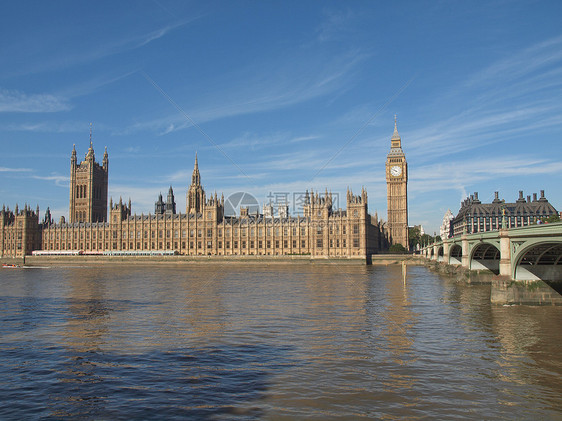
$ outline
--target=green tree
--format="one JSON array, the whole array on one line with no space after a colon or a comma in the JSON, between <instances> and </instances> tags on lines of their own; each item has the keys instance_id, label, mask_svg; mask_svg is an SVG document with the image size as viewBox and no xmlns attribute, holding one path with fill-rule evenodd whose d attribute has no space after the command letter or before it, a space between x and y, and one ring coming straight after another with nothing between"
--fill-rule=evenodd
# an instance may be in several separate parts
<instances>
[{"instance_id":1,"label":"green tree","mask_svg":"<svg viewBox=\"0 0 562 421\"><path fill-rule=\"evenodd\" d=\"M560 216L556 214L552 215L547 218L543 218L541 219L543 223L551 223L560 222Z\"/></svg>"},{"instance_id":2,"label":"green tree","mask_svg":"<svg viewBox=\"0 0 562 421\"><path fill-rule=\"evenodd\" d=\"M409 242L410 250L415 250L416 246L421 243L420 242L420 229L417 227L409 227L409 232L408 230L409 238Z\"/></svg>"},{"instance_id":3,"label":"green tree","mask_svg":"<svg viewBox=\"0 0 562 421\"><path fill-rule=\"evenodd\" d=\"M392 253L405 253L406 251L405 247L402 244L398 243L399 244L394 244L390 246L389 251Z\"/></svg>"},{"instance_id":4,"label":"green tree","mask_svg":"<svg viewBox=\"0 0 562 421\"><path fill-rule=\"evenodd\" d=\"M421 236L420 241L422 245L427 245L433 242L433 237L427 234L425 234Z\"/></svg>"}]
</instances>

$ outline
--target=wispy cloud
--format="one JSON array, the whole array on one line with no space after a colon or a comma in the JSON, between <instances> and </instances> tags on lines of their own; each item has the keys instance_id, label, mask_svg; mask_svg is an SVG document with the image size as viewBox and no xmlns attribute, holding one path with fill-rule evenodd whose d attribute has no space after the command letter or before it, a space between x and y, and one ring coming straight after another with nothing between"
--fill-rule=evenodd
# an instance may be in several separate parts
<instances>
[{"instance_id":1,"label":"wispy cloud","mask_svg":"<svg viewBox=\"0 0 562 421\"><path fill-rule=\"evenodd\" d=\"M54 175L43 176L35 175L31 176L31 178L39 180L49 181L53 181L56 186L67 188L69 187L69 180L68 176L53 174Z\"/></svg>"},{"instance_id":2,"label":"wispy cloud","mask_svg":"<svg viewBox=\"0 0 562 421\"><path fill-rule=\"evenodd\" d=\"M467 184L475 184L480 182L512 177L522 174L549 175L562 174L562 162L549 159L515 155L513 156L504 156L500 161L495 157L471 160L462 160L440 164L417 167L416 171L411 173L409 189L413 192L422 193L432 191L449 190L453 188L466 190Z\"/></svg>"},{"instance_id":3,"label":"wispy cloud","mask_svg":"<svg viewBox=\"0 0 562 421\"><path fill-rule=\"evenodd\" d=\"M464 107L462 111L405 134L410 157L430 160L439 157L456 154L498 142L509 142L518 137L527 136L549 129L562 127L562 103L560 99L562 92L562 37L556 37L534 45L512 54L508 57L500 59L468 78L465 83L450 91L441 98L440 109L447 101L452 103L451 109L458 109L459 99L463 102Z\"/></svg>"},{"instance_id":4,"label":"wispy cloud","mask_svg":"<svg viewBox=\"0 0 562 421\"><path fill-rule=\"evenodd\" d=\"M521 109L510 109L506 107L500 110L475 111L470 111L413 131L403 133L403 138L408 139L406 146L410 157L433 159L439 157L458 153L499 142L507 142L514 137L530 133L535 130L562 125L562 115L551 115L556 112L555 106L531 105Z\"/></svg>"},{"instance_id":5,"label":"wispy cloud","mask_svg":"<svg viewBox=\"0 0 562 421\"><path fill-rule=\"evenodd\" d=\"M349 10L341 11L343 10L328 10L324 9L324 21L316 28L317 40L320 42L325 42L341 36L341 34L351 30L352 27L351 22L356 15Z\"/></svg>"},{"instance_id":6,"label":"wispy cloud","mask_svg":"<svg viewBox=\"0 0 562 421\"><path fill-rule=\"evenodd\" d=\"M317 140L322 138L322 136L318 135L310 135L306 136L300 136L293 138L289 140L289 143L295 143L308 142L313 140Z\"/></svg>"},{"instance_id":7,"label":"wispy cloud","mask_svg":"<svg viewBox=\"0 0 562 421\"><path fill-rule=\"evenodd\" d=\"M66 98L48 94L29 94L16 90L6 90L2 89L0 92L0 112L14 112L37 113L47 113L71 110L71 107Z\"/></svg>"},{"instance_id":8,"label":"wispy cloud","mask_svg":"<svg viewBox=\"0 0 562 421\"><path fill-rule=\"evenodd\" d=\"M85 133L88 129L88 122L68 121L57 122L49 121L47 122L30 122L18 123L0 124L0 129L6 131L13 131L53 133L75 133L80 132Z\"/></svg>"},{"instance_id":9,"label":"wispy cloud","mask_svg":"<svg viewBox=\"0 0 562 421\"><path fill-rule=\"evenodd\" d=\"M200 16L196 16L187 18L146 33L131 36L106 45L88 55L83 57L88 61L98 59L110 55L116 54L121 52L140 48L149 44L150 43L163 37L174 30L178 29L200 18Z\"/></svg>"},{"instance_id":10,"label":"wispy cloud","mask_svg":"<svg viewBox=\"0 0 562 421\"><path fill-rule=\"evenodd\" d=\"M125 34L106 41L103 40L103 35L90 39L95 39L95 44L85 47L81 44L81 50L77 51L65 51L63 55L58 51L53 51L45 60L40 63L34 62L33 66L26 69L20 69L17 73L5 75L4 76L24 75L57 70L90 63L112 56L144 47L172 32L200 18L200 16L196 16L189 18L180 20L148 32L129 34Z\"/></svg>"},{"instance_id":11,"label":"wispy cloud","mask_svg":"<svg viewBox=\"0 0 562 421\"><path fill-rule=\"evenodd\" d=\"M32 171L32 169L26 168L14 168L0 167L0 172L28 172Z\"/></svg>"},{"instance_id":12,"label":"wispy cloud","mask_svg":"<svg viewBox=\"0 0 562 421\"><path fill-rule=\"evenodd\" d=\"M69 180L68 176L64 175L60 175L55 173L48 175L39 175L35 173L35 170L26 168L14 168L0 167L0 172L11 173L15 173L13 177L38 180L49 181L54 182L55 185L61 187L68 188L69 184Z\"/></svg>"},{"instance_id":13,"label":"wispy cloud","mask_svg":"<svg viewBox=\"0 0 562 421\"><path fill-rule=\"evenodd\" d=\"M558 36L533 45L507 57L497 61L468 79L465 86L473 86L483 84L488 84L499 78L505 81L525 77L546 67L562 60L562 36Z\"/></svg>"},{"instance_id":14,"label":"wispy cloud","mask_svg":"<svg viewBox=\"0 0 562 421\"><path fill-rule=\"evenodd\" d=\"M345 88L353 72L362 61L368 56L360 51L352 51L326 61L324 57L309 57L303 56L278 58L273 62L254 64L253 70L244 69L224 76L224 81L216 84L217 89L203 98L189 98L194 104L187 103L178 93L171 96L179 104L192 119L198 123L204 123L224 118L279 109L311 100ZM128 134L147 130L164 135L191 127L192 123L176 111L166 116L147 121L137 122L115 133L118 134ZM167 91L166 84L161 84L162 88ZM254 76L248 79L249 74ZM257 79L255 75L261 75Z\"/></svg>"},{"instance_id":15,"label":"wispy cloud","mask_svg":"<svg viewBox=\"0 0 562 421\"><path fill-rule=\"evenodd\" d=\"M94 77L69 86L57 92L61 96L71 99L90 94L106 86L119 81L131 75L135 74L138 70L117 71L112 71L102 74L98 74Z\"/></svg>"},{"instance_id":16,"label":"wispy cloud","mask_svg":"<svg viewBox=\"0 0 562 421\"><path fill-rule=\"evenodd\" d=\"M73 106L70 101L74 98L89 94L102 87L122 79L136 72L128 71L117 75L107 75L97 76L92 79L64 89L54 94L30 94L15 90L0 89L0 112L46 113L52 113L71 110ZM51 122L47 123L25 123L4 125L3 129L14 131L19 131L72 132L76 131L76 124L72 122L55 123Z\"/></svg>"},{"instance_id":17,"label":"wispy cloud","mask_svg":"<svg viewBox=\"0 0 562 421\"><path fill-rule=\"evenodd\" d=\"M151 32L147 34L142 37L134 48L139 48L148 44L151 42L161 38L174 29L175 29L186 24L187 22L177 23L173 25L169 25L165 27Z\"/></svg>"},{"instance_id":18,"label":"wispy cloud","mask_svg":"<svg viewBox=\"0 0 562 421\"><path fill-rule=\"evenodd\" d=\"M295 136L288 132L277 132L264 134L260 134L251 132L244 132L242 135L222 144L221 147L228 148L247 148L251 150L255 150L274 147L281 145L304 143L321 138L317 135Z\"/></svg>"}]
</instances>

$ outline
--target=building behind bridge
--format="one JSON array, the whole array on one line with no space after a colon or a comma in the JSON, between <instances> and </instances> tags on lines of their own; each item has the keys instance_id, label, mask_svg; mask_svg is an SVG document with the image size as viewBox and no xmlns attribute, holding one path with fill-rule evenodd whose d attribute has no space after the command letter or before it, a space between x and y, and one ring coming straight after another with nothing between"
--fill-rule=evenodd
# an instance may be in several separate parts
<instances>
[{"instance_id":1,"label":"building behind bridge","mask_svg":"<svg viewBox=\"0 0 562 421\"><path fill-rule=\"evenodd\" d=\"M450 227L449 236L461 236L465 230L467 234L499 230L502 226L503 217L505 216L505 220L506 228L520 227L538 223L543 219L553 215L558 215L558 211L550 204L545 196L544 190L540 190L540 197L535 193L531 196L524 197L523 191L519 191L519 197L514 203L506 203L505 200L499 198L499 193L495 191L495 199L490 203L483 203L479 200L477 191L462 202L459 212L450 222Z\"/></svg>"}]
</instances>

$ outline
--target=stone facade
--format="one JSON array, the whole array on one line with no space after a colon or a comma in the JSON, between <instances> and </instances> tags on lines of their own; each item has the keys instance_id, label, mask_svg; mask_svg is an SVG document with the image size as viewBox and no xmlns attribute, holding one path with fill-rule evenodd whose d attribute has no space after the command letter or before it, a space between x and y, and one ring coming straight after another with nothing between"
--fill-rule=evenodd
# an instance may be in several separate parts
<instances>
[{"instance_id":1,"label":"stone facade","mask_svg":"<svg viewBox=\"0 0 562 421\"><path fill-rule=\"evenodd\" d=\"M452 212L449 208L446 213L445 213L442 221L442 225L440 227L440 234L439 234L442 240L449 238L452 234L451 229L451 221L455 218Z\"/></svg>"},{"instance_id":2,"label":"stone facade","mask_svg":"<svg viewBox=\"0 0 562 421\"><path fill-rule=\"evenodd\" d=\"M150 251L170 251L175 254L195 256L224 255L308 255L314 258L352 258L365 259L372 254L388 248L388 234L384 223L368 213L366 189L356 196L348 189L346 200L347 210L334 209L331 193L320 194L312 191L306 195L303 216L291 216L283 210L279 217L267 216L241 209L240 216L224 216L225 199L214 194L208 198L203 187L196 157L190 185L188 189L186 212L177 214L162 203L159 209L165 208L164 213L136 215L132 213L130 199L127 205L121 199L115 204L110 200L109 220L99 214L94 199L88 201L86 213L65 223L62 217L60 223L53 223L49 210L40 224L38 213L28 209L18 212L2 211L0 256L30 255L33 250L55 254L76 251L86 254L98 254L110 252L121 252L132 255ZM84 213L85 205L75 197L80 185L89 194L96 185L97 177L84 178L75 176L75 182L71 184L71 210ZM90 170L101 169L107 175L107 152L102 166L96 166L91 145L84 166ZM79 166L75 164L75 150L73 150L71 163L74 175ZM103 190L107 203L107 187L102 182ZM170 192L168 202L174 202L172 190Z\"/></svg>"},{"instance_id":3,"label":"stone facade","mask_svg":"<svg viewBox=\"0 0 562 421\"><path fill-rule=\"evenodd\" d=\"M108 174L108 159L107 148L104 153L103 160L101 167L95 160L95 156L91 138L90 141L90 146L84 160L78 164L75 147L74 146L71 156L70 181L69 220L70 223L77 222L103 222L107 220Z\"/></svg>"},{"instance_id":4,"label":"stone facade","mask_svg":"<svg viewBox=\"0 0 562 421\"><path fill-rule=\"evenodd\" d=\"M388 226L391 244L402 244L407 250L409 247L408 224L408 202L407 193L408 169L405 155L401 147L401 138L397 130L396 117L394 132L391 138L391 149L387 156L386 165L387 197L388 221Z\"/></svg>"},{"instance_id":5,"label":"stone facade","mask_svg":"<svg viewBox=\"0 0 562 421\"><path fill-rule=\"evenodd\" d=\"M16 204L15 210L11 212L9 208L3 207L0 213L0 256L20 257L31 254L32 250L38 250L41 246L41 228L38 217L39 209L34 211L26 205L21 211Z\"/></svg>"}]
</instances>

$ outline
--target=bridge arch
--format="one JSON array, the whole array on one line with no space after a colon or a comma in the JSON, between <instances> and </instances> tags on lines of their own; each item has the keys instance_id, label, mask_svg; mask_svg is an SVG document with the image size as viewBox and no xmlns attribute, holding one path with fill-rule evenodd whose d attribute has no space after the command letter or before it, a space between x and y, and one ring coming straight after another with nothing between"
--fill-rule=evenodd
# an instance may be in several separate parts
<instances>
[{"instance_id":1,"label":"bridge arch","mask_svg":"<svg viewBox=\"0 0 562 421\"><path fill-rule=\"evenodd\" d=\"M519 250L516 250L512 258L514 263L512 277L516 280L532 280L555 281L562 281L562 241L556 241L540 240L538 241L530 241L526 244L522 244Z\"/></svg>"},{"instance_id":2,"label":"bridge arch","mask_svg":"<svg viewBox=\"0 0 562 421\"><path fill-rule=\"evenodd\" d=\"M449 250L448 263L452 265L461 265L462 263L462 248L460 244L457 244L453 243L449 248Z\"/></svg>"},{"instance_id":3,"label":"bridge arch","mask_svg":"<svg viewBox=\"0 0 562 421\"><path fill-rule=\"evenodd\" d=\"M443 262L444 260L444 246L442 245L438 247L437 256L437 261L439 262Z\"/></svg>"},{"instance_id":4,"label":"bridge arch","mask_svg":"<svg viewBox=\"0 0 562 421\"><path fill-rule=\"evenodd\" d=\"M489 270L495 274L499 274L499 265L501 257L499 248L497 244L485 242L479 242L472 247L469 260L469 269L474 270Z\"/></svg>"}]
</instances>

